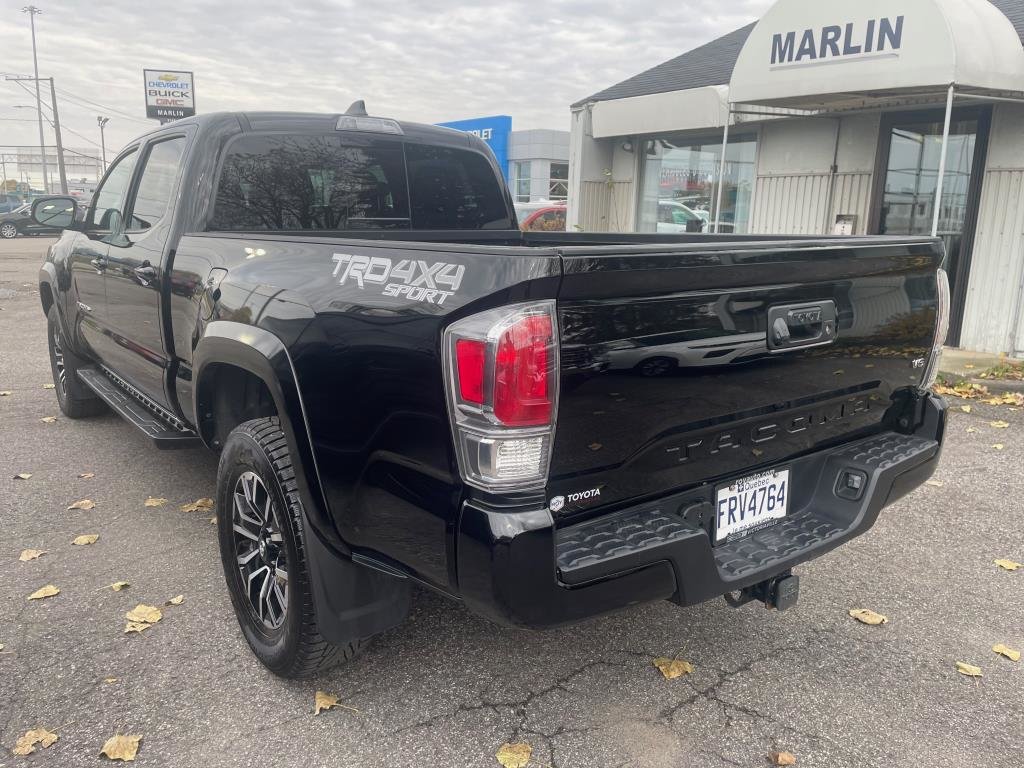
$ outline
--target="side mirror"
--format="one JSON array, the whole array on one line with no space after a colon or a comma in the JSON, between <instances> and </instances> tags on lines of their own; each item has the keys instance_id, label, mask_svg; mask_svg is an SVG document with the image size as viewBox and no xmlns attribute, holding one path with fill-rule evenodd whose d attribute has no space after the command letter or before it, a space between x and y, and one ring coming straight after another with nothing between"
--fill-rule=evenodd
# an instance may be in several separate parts
<instances>
[{"instance_id":1,"label":"side mirror","mask_svg":"<svg viewBox=\"0 0 1024 768\"><path fill-rule=\"evenodd\" d=\"M36 199L32 205L32 218L38 225L59 229L70 229L75 227L77 207L75 199L68 197L51 197Z\"/></svg>"}]
</instances>

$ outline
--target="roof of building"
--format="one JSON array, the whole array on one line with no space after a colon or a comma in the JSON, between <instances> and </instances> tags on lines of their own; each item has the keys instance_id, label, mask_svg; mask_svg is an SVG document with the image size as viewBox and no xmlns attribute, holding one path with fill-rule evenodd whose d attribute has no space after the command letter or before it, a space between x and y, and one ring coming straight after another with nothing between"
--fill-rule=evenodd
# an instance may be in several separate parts
<instances>
[{"instance_id":1,"label":"roof of building","mask_svg":"<svg viewBox=\"0 0 1024 768\"><path fill-rule=\"evenodd\" d=\"M596 93L575 103L574 107L590 102L605 101L708 86L729 84L739 53L757 22L754 22ZM1007 17L1024 43L1024 0L987 0Z\"/></svg>"}]
</instances>

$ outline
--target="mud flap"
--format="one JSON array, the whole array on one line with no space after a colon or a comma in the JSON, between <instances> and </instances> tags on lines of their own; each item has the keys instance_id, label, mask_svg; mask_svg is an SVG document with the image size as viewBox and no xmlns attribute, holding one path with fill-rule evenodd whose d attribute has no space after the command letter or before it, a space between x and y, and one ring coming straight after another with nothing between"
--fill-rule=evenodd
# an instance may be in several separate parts
<instances>
[{"instance_id":1,"label":"mud flap","mask_svg":"<svg viewBox=\"0 0 1024 768\"><path fill-rule=\"evenodd\" d=\"M390 575L378 570L355 563L350 559L331 550L306 523L304 536L311 589L321 635L330 642L341 645L378 634L402 623L409 612L411 587L408 579Z\"/></svg>"}]
</instances>

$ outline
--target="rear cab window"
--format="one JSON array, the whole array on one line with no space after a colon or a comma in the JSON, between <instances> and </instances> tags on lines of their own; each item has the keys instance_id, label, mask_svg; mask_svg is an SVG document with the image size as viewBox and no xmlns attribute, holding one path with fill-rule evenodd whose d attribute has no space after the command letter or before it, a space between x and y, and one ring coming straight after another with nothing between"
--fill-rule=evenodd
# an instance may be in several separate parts
<instances>
[{"instance_id":1,"label":"rear cab window","mask_svg":"<svg viewBox=\"0 0 1024 768\"><path fill-rule=\"evenodd\" d=\"M230 144L221 170L209 229L216 231L310 231L450 229L506 229L512 227L503 189L486 156L474 151L393 140L377 140L340 132L333 134L246 134Z\"/></svg>"}]
</instances>

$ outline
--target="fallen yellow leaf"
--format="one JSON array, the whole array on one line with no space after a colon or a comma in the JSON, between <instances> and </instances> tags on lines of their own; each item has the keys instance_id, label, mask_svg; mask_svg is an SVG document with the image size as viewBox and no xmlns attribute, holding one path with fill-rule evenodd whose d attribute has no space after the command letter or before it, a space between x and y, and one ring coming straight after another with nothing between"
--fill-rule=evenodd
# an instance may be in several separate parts
<instances>
[{"instance_id":1,"label":"fallen yellow leaf","mask_svg":"<svg viewBox=\"0 0 1024 768\"><path fill-rule=\"evenodd\" d=\"M992 446L993 449L1000 451L1004 450L1005 446L1005 445L1001 443L997 443Z\"/></svg>"},{"instance_id":2,"label":"fallen yellow leaf","mask_svg":"<svg viewBox=\"0 0 1024 768\"><path fill-rule=\"evenodd\" d=\"M4 391L0 391L0 397L5 397L10 396L14 393L13 392L9 390L2 390Z\"/></svg>"},{"instance_id":3,"label":"fallen yellow leaf","mask_svg":"<svg viewBox=\"0 0 1024 768\"><path fill-rule=\"evenodd\" d=\"M51 383L47 383L43 385L43 389L47 389L47 390L51 389L55 389L55 384Z\"/></svg>"},{"instance_id":4,"label":"fallen yellow leaf","mask_svg":"<svg viewBox=\"0 0 1024 768\"><path fill-rule=\"evenodd\" d=\"M47 552L43 550L33 549L26 549L21 552L19 559L22 563L36 559Z\"/></svg>"},{"instance_id":5,"label":"fallen yellow leaf","mask_svg":"<svg viewBox=\"0 0 1024 768\"><path fill-rule=\"evenodd\" d=\"M59 739L58 734L51 732L44 728L37 728L28 731L22 736L17 739L13 752L15 755L24 756L35 752L35 745L38 744L44 748L49 747Z\"/></svg>"},{"instance_id":6,"label":"fallen yellow leaf","mask_svg":"<svg viewBox=\"0 0 1024 768\"><path fill-rule=\"evenodd\" d=\"M999 643L993 646L992 650L996 653L1004 656L1012 661L1016 662L1020 660L1021 656L1021 652L1017 650L1010 648L1004 644Z\"/></svg>"},{"instance_id":7,"label":"fallen yellow leaf","mask_svg":"<svg viewBox=\"0 0 1024 768\"><path fill-rule=\"evenodd\" d=\"M959 661L955 662L957 671L965 676L978 677L982 677L982 671L980 667L963 662Z\"/></svg>"},{"instance_id":8,"label":"fallen yellow leaf","mask_svg":"<svg viewBox=\"0 0 1024 768\"><path fill-rule=\"evenodd\" d=\"M1014 571L1022 567L1022 564L1008 559L1000 558L993 561L997 566L1005 570Z\"/></svg>"},{"instance_id":9,"label":"fallen yellow leaf","mask_svg":"<svg viewBox=\"0 0 1024 768\"><path fill-rule=\"evenodd\" d=\"M146 507L157 507L162 505L167 502L167 498L149 497L145 500L144 505Z\"/></svg>"},{"instance_id":10,"label":"fallen yellow leaf","mask_svg":"<svg viewBox=\"0 0 1024 768\"><path fill-rule=\"evenodd\" d=\"M179 511L186 512L193 512L208 511L213 508L214 504L213 500L209 498L201 498L193 502L181 506Z\"/></svg>"},{"instance_id":11,"label":"fallen yellow leaf","mask_svg":"<svg viewBox=\"0 0 1024 768\"><path fill-rule=\"evenodd\" d=\"M118 581L109 585L113 591L118 592L130 587L130 583L127 581Z\"/></svg>"},{"instance_id":12,"label":"fallen yellow leaf","mask_svg":"<svg viewBox=\"0 0 1024 768\"><path fill-rule=\"evenodd\" d=\"M78 478L83 479L89 479L95 477L95 472L83 472L78 475Z\"/></svg>"},{"instance_id":13,"label":"fallen yellow leaf","mask_svg":"<svg viewBox=\"0 0 1024 768\"><path fill-rule=\"evenodd\" d=\"M135 632L140 633L152 627L153 625L148 623L128 621L125 626L124 633L130 633Z\"/></svg>"},{"instance_id":14,"label":"fallen yellow leaf","mask_svg":"<svg viewBox=\"0 0 1024 768\"><path fill-rule=\"evenodd\" d=\"M996 420L998 421L993 421L989 424L992 428L997 429L1007 429L1010 425L1007 421Z\"/></svg>"},{"instance_id":15,"label":"fallen yellow leaf","mask_svg":"<svg viewBox=\"0 0 1024 768\"><path fill-rule=\"evenodd\" d=\"M529 763L532 756L532 747L527 743L510 743L506 742L499 748L495 754L496 759L503 768L525 768Z\"/></svg>"},{"instance_id":16,"label":"fallen yellow leaf","mask_svg":"<svg viewBox=\"0 0 1024 768\"><path fill-rule=\"evenodd\" d=\"M28 480L33 476L32 473L27 473L23 472L15 475L13 479Z\"/></svg>"},{"instance_id":17,"label":"fallen yellow leaf","mask_svg":"<svg viewBox=\"0 0 1024 768\"><path fill-rule=\"evenodd\" d=\"M80 546L90 545L96 542L99 537L97 534L89 534L85 535L81 535L75 538L72 542L73 545Z\"/></svg>"},{"instance_id":18,"label":"fallen yellow leaf","mask_svg":"<svg viewBox=\"0 0 1024 768\"><path fill-rule=\"evenodd\" d=\"M181 605L184 601L184 595L178 595L173 597L167 601L167 605L175 605L173 606Z\"/></svg>"},{"instance_id":19,"label":"fallen yellow leaf","mask_svg":"<svg viewBox=\"0 0 1024 768\"><path fill-rule=\"evenodd\" d=\"M119 682L120 678L114 677L106 677L108 678L104 678L103 682L106 684L111 684Z\"/></svg>"},{"instance_id":20,"label":"fallen yellow leaf","mask_svg":"<svg viewBox=\"0 0 1024 768\"><path fill-rule=\"evenodd\" d=\"M90 510L96 507L96 503L89 499L82 499L82 500L75 502L67 507L67 511L74 510Z\"/></svg>"},{"instance_id":21,"label":"fallen yellow leaf","mask_svg":"<svg viewBox=\"0 0 1024 768\"><path fill-rule=\"evenodd\" d=\"M658 668L666 679L674 679L690 673L694 672L694 667L690 662L674 658L659 657L653 660L653 665Z\"/></svg>"},{"instance_id":22,"label":"fallen yellow leaf","mask_svg":"<svg viewBox=\"0 0 1024 768\"><path fill-rule=\"evenodd\" d=\"M47 585L42 587L31 594L27 599L30 600L35 600L55 596L61 591L53 585Z\"/></svg>"},{"instance_id":23,"label":"fallen yellow leaf","mask_svg":"<svg viewBox=\"0 0 1024 768\"><path fill-rule=\"evenodd\" d=\"M960 407L962 411L968 414L972 412L972 406L970 405L964 405Z\"/></svg>"},{"instance_id":24,"label":"fallen yellow leaf","mask_svg":"<svg viewBox=\"0 0 1024 768\"><path fill-rule=\"evenodd\" d=\"M973 427L969 427L966 431L968 433L977 433L978 431L977 429Z\"/></svg>"},{"instance_id":25,"label":"fallen yellow leaf","mask_svg":"<svg viewBox=\"0 0 1024 768\"><path fill-rule=\"evenodd\" d=\"M792 753L785 751L774 751L769 754L769 760L773 765L782 766L789 766L796 765L796 758Z\"/></svg>"},{"instance_id":26,"label":"fallen yellow leaf","mask_svg":"<svg viewBox=\"0 0 1024 768\"><path fill-rule=\"evenodd\" d=\"M926 481L926 485L932 486L935 487L942 487L943 483L937 480L933 480L929 479L931 480Z\"/></svg>"},{"instance_id":27,"label":"fallen yellow leaf","mask_svg":"<svg viewBox=\"0 0 1024 768\"><path fill-rule=\"evenodd\" d=\"M55 423L57 419L55 416L48 416L40 419L41 423Z\"/></svg>"},{"instance_id":28,"label":"fallen yellow leaf","mask_svg":"<svg viewBox=\"0 0 1024 768\"><path fill-rule=\"evenodd\" d=\"M100 754L113 760L130 761L135 761L142 735L115 735L107 740L104 744Z\"/></svg>"},{"instance_id":29,"label":"fallen yellow leaf","mask_svg":"<svg viewBox=\"0 0 1024 768\"><path fill-rule=\"evenodd\" d=\"M318 715L322 711L328 710L338 705L338 697L332 695L322 691L317 690L315 694L314 709L314 715Z\"/></svg>"},{"instance_id":30,"label":"fallen yellow leaf","mask_svg":"<svg viewBox=\"0 0 1024 768\"><path fill-rule=\"evenodd\" d=\"M859 609L850 609L848 612L850 616L862 623L874 626L879 625L886 624L888 621L887 617L865 608Z\"/></svg>"},{"instance_id":31,"label":"fallen yellow leaf","mask_svg":"<svg viewBox=\"0 0 1024 768\"><path fill-rule=\"evenodd\" d=\"M130 622L137 622L141 623L154 624L158 622L162 619L162 612L159 608L142 604L138 604L135 608L125 614L125 618Z\"/></svg>"},{"instance_id":32,"label":"fallen yellow leaf","mask_svg":"<svg viewBox=\"0 0 1024 768\"><path fill-rule=\"evenodd\" d=\"M217 520L216 516L209 518L209 523L214 524L218 523L217 522Z\"/></svg>"}]
</instances>

